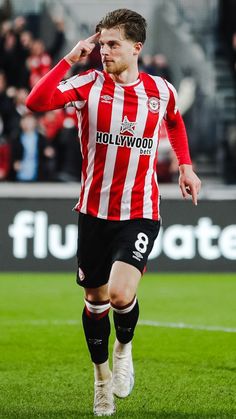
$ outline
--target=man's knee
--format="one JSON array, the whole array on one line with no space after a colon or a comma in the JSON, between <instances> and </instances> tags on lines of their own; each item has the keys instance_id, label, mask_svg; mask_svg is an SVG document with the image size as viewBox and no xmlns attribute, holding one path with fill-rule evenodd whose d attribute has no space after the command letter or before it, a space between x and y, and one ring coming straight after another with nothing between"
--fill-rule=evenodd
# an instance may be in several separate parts
<instances>
[{"instance_id":1,"label":"man's knee","mask_svg":"<svg viewBox=\"0 0 236 419\"><path fill-rule=\"evenodd\" d=\"M84 289L85 293L85 298L89 301L94 302L105 301L109 299L108 292L108 288L107 284L97 288L86 288Z\"/></svg>"},{"instance_id":2,"label":"man's knee","mask_svg":"<svg viewBox=\"0 0 236 419\"><path fill-rule=\"evenodd\" d=\"M112 305L119 306L125 306L131 302L136 294L138 285L141 275L139 271L134 267L126 263L119 261L115 261L112 268L108 285L108 292L110 301Z\"/></svg>"},{"instance_id":3,"label":"man's knee","mask_svg":"<svg viewBox=\"0 0 236 419\"><path fill-rule=\"evenodd\" d=\"M110 302L112 305L121 307L125 306L131 302L129 301L132 301L135 295L136 294L132 291L128 289L122 288L115 286L111 286L109 289L109 298Z\"/></svg>"}]
</instances>

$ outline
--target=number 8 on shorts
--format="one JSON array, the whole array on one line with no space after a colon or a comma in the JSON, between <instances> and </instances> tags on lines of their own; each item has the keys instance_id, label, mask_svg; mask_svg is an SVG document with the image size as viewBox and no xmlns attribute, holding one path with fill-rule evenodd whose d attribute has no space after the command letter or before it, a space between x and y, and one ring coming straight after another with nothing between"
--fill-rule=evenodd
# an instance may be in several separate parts
<instances>
[{"instance_id":1,"label":"number 8 on shorts","mask_svg":"<svg viewBox=\"0 0 236 419\"><path fill-rule=\"evenodd\" d=\"M147 251L147 247L149 242L148 236L145 233L141 232L137 234L137 240L135 242L135 246L136 250L137 250L141 253L145 253Z\"/></svg>"}]
</instances>

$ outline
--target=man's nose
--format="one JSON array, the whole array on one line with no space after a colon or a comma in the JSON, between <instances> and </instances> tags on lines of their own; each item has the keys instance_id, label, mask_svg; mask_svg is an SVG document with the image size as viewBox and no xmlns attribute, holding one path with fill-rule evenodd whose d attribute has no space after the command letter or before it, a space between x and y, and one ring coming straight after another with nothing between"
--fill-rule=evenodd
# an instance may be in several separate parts
<instances>
[{"instance_id":1,"label":"man's nose","mask_svg":"<svg viewBox=\"0 0 236 419\"><path fill-rule=\"evenodd\" d=\"M107 45L103 45L102 47L101 45L101 50L100 51L102 55L105 55L109 53L109 47Z\"/></svg>"}]
</instances>

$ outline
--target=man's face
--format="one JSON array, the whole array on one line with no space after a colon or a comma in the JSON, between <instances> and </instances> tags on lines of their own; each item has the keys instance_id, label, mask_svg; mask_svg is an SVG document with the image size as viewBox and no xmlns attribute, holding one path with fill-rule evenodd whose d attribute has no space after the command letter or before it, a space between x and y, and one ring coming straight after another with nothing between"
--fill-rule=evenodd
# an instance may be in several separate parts
<instances>
[{"instance_id":1,"label":"man's face","mask_svg":"<svg viewBox=\"0 0 236 419\"><path fill-rule=\"evenodd\" d=\"M142 44L125 38L124 32L122 28L112 28L110 29L102 29L101 34L99 41L101 48L100 52L103 65L104 69L107 73L115 74L119 74L124 71L131 67L133 63L137 62L137 56L141 50Z\"/></svg>"}]
</instances>

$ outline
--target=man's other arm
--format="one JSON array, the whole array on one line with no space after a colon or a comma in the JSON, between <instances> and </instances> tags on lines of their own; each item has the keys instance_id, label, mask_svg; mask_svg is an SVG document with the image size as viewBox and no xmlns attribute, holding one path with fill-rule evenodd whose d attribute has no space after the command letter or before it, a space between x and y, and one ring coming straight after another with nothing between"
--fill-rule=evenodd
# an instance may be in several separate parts
<instances>
[{"instance_id":1,"label":"man's other arm","mask_svg":"<svg viewBox=\"0 0 236 419\"><path fill-rule=\"evenodd\" d=\"M177 96L174 88L168 82L170 97L167 109L165 120L166 127L170 143L175 153L179 163L179 184L182 194L183 198L187 198L188 194L191 194L194 205L197 205L197 195L199 194L201 186L201 182L200 180L193 170L192 165L189 149L188 139L184 123L182 117L177 109L176 100Z\"/></svg>"}]
</instances>

